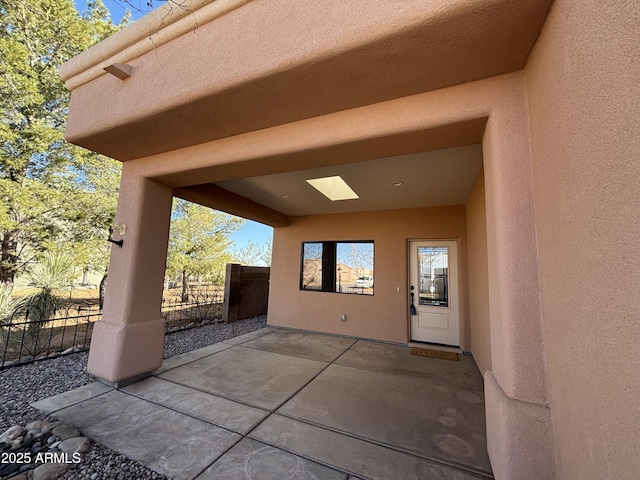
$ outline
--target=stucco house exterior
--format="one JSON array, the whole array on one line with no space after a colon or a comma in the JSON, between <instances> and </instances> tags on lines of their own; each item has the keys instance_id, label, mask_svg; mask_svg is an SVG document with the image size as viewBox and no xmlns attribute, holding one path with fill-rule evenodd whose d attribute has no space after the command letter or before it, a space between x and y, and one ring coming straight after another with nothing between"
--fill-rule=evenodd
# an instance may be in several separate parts
<instances>
[{"instance_id":1,"label":"stucco house exterior","mask_svg":"<svg viewBox=\"0 0 640 480\"><path fill-rule=\"evenodd\" d=\"M395 342L434 341L472 352L485 381L488 450L496 479L632 479L640 472L640 302L637 291L640 280L640 4L632 1L512 0L418 0L362 1L192 0L184 9L163 7L63 65L61 75L72 95L66 136L69 141L124 162L116 223L126 225L123 248L113 246L104 317L95 327L88 367L91 373L113 383L123 382L156 369L162 361L164 327L160 309L172 196L176 196L274 226L268 324ZM339 252L364 243L373 258L359 266L372 280L371 292L340 292L338 268L348 264ZM358 198L332 201L315 189L307 180L340 176ZM304 260L320 262L323 280L304 283ZM306 259L305 245L321 255ZM447 337L430 336L446 329Z\"/></svg>"}]
</instances>

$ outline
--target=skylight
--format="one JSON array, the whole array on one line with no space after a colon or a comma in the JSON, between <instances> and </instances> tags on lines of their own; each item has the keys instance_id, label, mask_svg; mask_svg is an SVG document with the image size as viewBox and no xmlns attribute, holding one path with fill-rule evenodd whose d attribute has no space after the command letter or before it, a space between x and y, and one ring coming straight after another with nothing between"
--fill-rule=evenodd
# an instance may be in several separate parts
<instances>
[{"instance_id":1,"label":"skylight","mask_svg":"<svg viewBox=\"0 0 640 480\"><path fill-rule=\"evenodd\" d=\"M308 183L332 201L355 199L360 198L340 176L330 176L332 177L327 177L311 179L306 180Z\"/></svg>"}]
</instances>

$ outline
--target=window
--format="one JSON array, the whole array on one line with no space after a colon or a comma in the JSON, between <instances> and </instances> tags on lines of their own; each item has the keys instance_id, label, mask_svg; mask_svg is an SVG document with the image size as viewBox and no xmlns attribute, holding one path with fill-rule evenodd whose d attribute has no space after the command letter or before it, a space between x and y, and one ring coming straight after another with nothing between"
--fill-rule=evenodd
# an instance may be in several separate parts
<instances>
[{"instance_id":1,"label":"window","mask_svg":"<svg viewBox=\"0 0 640 480\"><path fill-rule=\"evenodd\" d=\"M325 241L321 242L302 242L300 289L305 290L365 295L373 295L374 289L374 241Z\"/></svg>"},{"instance_id":2,"label":"window","mask_svg":"<svg viewBox=\"0 0 640 480\"><path fill-rule=\"evenodd\" d=\"M322 290L322 273L323 243L303 243L302 264L302 274L301 289L308 290Z\"/></svg>"},{"instance_id":3,"label":"window","mask_svg":"<svg viewBox=\"0 0 640 480\"><path fill-rule=\"evenodd\" d=\"M418 247L419 295L419 305L449 307L448 282L448 274L449 252L448 247Z\"/></svg>"}]
</instances>

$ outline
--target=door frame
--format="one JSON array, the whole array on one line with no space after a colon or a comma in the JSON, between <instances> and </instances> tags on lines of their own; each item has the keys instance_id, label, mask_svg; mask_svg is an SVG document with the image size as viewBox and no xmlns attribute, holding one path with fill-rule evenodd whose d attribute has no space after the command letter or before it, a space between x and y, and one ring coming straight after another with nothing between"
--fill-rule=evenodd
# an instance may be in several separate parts
<instances>
[{"instance_id":1,"label":"door frame","mask_svg":"<svg viewBox=\"0 0 640 480\"><path fill-rule=\"evenodd\" d=\"M407 255L405 264L407 269L407 301L410 302L410 287L412 283L411 270L412 255L411 250L412 243L427 242L454 242L456 251L456 265L455 272L456 280L455 299L457 303L457 314L458 330L457 334L458 346L449 345L433 342L425 342L413 339L412 324L412 317L407 303L407 338L408 344L417 343L431 344L446 349L455 349L457 350L462 348L463 329L462 314L462 307L461 303L460 290L462 279L460 275L460 240L457 238L412 238L407 240L406 249Z\"/></svg>"}]
</instances>

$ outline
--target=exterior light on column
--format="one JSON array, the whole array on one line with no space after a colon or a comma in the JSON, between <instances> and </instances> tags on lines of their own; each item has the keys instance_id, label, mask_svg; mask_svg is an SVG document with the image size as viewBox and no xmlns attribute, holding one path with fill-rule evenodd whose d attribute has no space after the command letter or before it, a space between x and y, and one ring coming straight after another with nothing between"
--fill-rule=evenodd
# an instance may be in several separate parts
<instances>
[{"instance_id":1,"label":"exterior light on column","mask_svg":"<svg viewBox=\"0 0 640 480\"><path fill-rule=\"evenodd\" d=\"M121 236L125 234L126 228L126 224L122 224L114 223L113 228L118 231ZM108 241L116 245L121 248L123 247L123 243L124 243L123 239L115 240L109 237Z\"/></svg>"},{"instance_id":2,"label":"exterior light on column","mask_svg":"<svg viewBox=\"0 0 640 480\"><path fill-rule=\"evenodd\" d=\"M105 71L115 76L121 80L123 80L131 76L133 68L131 65L125 64L115 63L103 68Z\"/></svg>"},{"instance_id":3,"label":"exterior light on column","mask_svg":"<svg viewBox=\"0 0 640 480\"><path fill-rule=\"evenodd\" d=\"M111 238L107 239L107 241L116 245L121 248L123 247L123 239L117 240L115 240Z\"/></svg>"}]
</instances>

